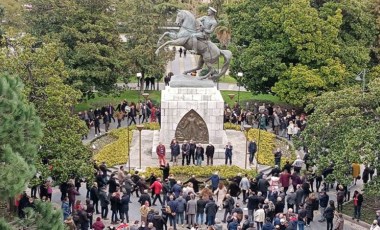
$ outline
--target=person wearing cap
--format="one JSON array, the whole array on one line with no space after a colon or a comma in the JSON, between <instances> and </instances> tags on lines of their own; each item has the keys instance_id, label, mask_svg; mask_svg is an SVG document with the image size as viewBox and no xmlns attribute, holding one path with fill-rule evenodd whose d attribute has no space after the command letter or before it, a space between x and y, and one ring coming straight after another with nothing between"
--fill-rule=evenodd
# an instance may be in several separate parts
<instances>
[{"instance_id":1,"label":"person wearing cap","mask_svg":"<svg viewBox=\"0 0 380 230\"><path fill-rule=\"evenodd\" d=\"M209 7L207 13L207 15L199 18L197 20L200 26L200 32L195 33L192 35L193 49L195 53L198 53L198 48L197 50L198 44L198 39L205 40L209 40L211 35L214 31L218 24L215 18L215 14L218 12L213 7Z\"/></svg>"}]
</instances>

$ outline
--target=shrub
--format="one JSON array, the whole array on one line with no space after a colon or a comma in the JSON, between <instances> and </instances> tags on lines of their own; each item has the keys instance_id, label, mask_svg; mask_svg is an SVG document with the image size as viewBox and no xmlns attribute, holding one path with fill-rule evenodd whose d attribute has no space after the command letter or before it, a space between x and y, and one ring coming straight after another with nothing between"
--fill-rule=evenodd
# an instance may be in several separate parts
<instances>
[{"instance_id":1,"label":"shrub","mask_svg":"<svg viewBox=\"0 0 380 230\"><path fill-rule=\"evenodd\" d=\"M250 177L256 176L256 171L249 169L246 170L234 165L231 166L222 165L218 166L174 166L170 168L170 173L176 176L192 177L190 176L194 175L197 177L210 177L213 173L217 171L222 178L230 178L235 177L240 172L243 176L246 172ZM159 176L162 176L162 171L157 167L147 167L144 174L147 178L152 173Z\"/></svg>"},{"instance_id":2,"label":"shrub","mask_svg":"<svg viewBox=\"0 0 380 230\"><path fill-rule=\"evenodd\" d=\"M242 126L231 123L224 123L224 127L225 131L227 129L232 130L241 131L241 127Z\"/></svg>"},{"instance_id":3,"label":"shrub","mask_svg":"<svg viewBox=\"0 0 380 230\"><path fill-rule=\"evenodd\" d=\"M136 126L134 125L129 127L129 141L128 138L127 128L123 128L112 130L107 134L111 136L116 139L116 140L109 143L102 148L94 155L94 159L98 162L105 162L109 166L113 166L117 165L124 164L128 161L129 151L133 135L133 130L136 130ZM158 123L144 123L144 129L153 130L158 130L160 127ZM99 139L104 138L103 136ZM93 143L92 141L90 145Z\"/></svg>"},{"instance_id":4,"label":"shrub","mask_svg":"<svg viewBox=\"0 0 380 230\"><path fill-rule=\"evenodd\" d=\"M282 152L281 165L284 165L287 160L291 161L295 160L295 155L293 146L280 138L277 138L275 134L268 132L264 130L254 129L250 129L248 135L248 139L250 140L254 139L258 145L258 152L255 154L258 159L258 163L264 165L269 165L274 166L274 151L278 148L280 148Z\"/></svg>"}]
</instances>

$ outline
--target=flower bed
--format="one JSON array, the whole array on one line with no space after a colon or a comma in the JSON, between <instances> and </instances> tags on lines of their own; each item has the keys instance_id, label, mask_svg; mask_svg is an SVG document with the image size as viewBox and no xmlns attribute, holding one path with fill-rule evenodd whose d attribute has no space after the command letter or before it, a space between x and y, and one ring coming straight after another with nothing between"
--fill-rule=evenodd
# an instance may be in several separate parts
<instances>
[{"instance_id":1,"label":"flower bed","mask_svg":"<svg viewBox=\"0 0 380 230\"><path fill-rule=\"evenodd\" d=\"M94 159L98 162L105 162L109 167L117 165L125 164L128 160L130 145L132 140L133 134L133 130L136 130L136 125L129 126L129 140L128 135L127 128L123 128L115 129L111 131L106 135L99 138L90 143L91 147L93 143L98 148L94 150ZM158 123L144 123L144 129L153 130L158 130L160 126ZM107 144L104 144L103 139L110 140L112 141ZM102 143L102 146L97 146L97 143Z\"/></svg>"}]
</instances>

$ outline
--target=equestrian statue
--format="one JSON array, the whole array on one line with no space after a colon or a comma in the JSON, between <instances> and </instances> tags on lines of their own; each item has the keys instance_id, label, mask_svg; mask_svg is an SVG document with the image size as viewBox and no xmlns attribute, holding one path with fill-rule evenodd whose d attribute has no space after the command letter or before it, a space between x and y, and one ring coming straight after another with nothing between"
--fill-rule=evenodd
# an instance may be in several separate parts
<instances>
[{"instance_id":1,"label":"equestrian statue","mask_svg":"<svg viewBox=\"0 0 380 230\"><path fill-rule=\"evenodd\" d=\"M232 55L231 51L227 50L220 50L214 43L209 40L217 25L217 22L215 18L215 13L217 12L213 7L209 7L207 16L205 16L195 19L195 16L190 12L186 10L178 10L177 16L175 22L180 28L178 33L172 32L166 32L159 38L158 43L159 46L155 52L157 56L162 48L169 45L176 46L183 46L188 50L192 50L200 56L197 67L185 71L183 74L187 74L202 69L204 63L208 68L208 72L203 76L199 76L198 79L210 79L216 82L228 70ZM219 73L214 69L213 64L217 63L221 54L224 58L224 63ZM161 42L167 35L172 39L161 45Z\"/></svg>"}]
</instances>

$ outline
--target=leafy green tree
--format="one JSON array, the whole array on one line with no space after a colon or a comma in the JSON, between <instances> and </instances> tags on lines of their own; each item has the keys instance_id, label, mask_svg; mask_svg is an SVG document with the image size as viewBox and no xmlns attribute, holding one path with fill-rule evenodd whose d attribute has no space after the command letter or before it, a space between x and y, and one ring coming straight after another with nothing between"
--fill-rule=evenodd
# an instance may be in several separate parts
<instances>
[{"instance_id":1,"label":"leafy green tree","mask_svg":"<svg viewBox=\"0 0 380 230\"><path fill-rule=\"evenodd\" d=\"M19 229L42 230L64 230L65 228L62 219L63 219L63 215L61 210L54 207L51 202L46 202L35 200L33 208L29 207L24 209L25 215L25 219L16 219L8 221L8 223L4 220L0 220L0 229L4 230Z\"/></svg>"},{"instance_id":2,"label":"leafy green tree","mask_svg":"<svg viewBox=\"0 0 380 230\"><path fill-rule=\"evenodd\" d=\"M92 177L91 155L90 151L82 144L81 139L88 131L84 123L75 115L72 112L73 107L82 94L63 82L68 76L63 62L58 53L58 45L53 43L46 44L38 43L36 39L26 34L24 37L17 39L10 43L8 49L4 49L3 53L0 57L1 64L0 71L7 71L13 74L19 74L25 85L25 94L29 102L33 103L41 120L44 124L43 132L44 136L35 163L39 172L41 172L43 178L52 177L58 182L66 181L73 176ZM45 165L41 163L43 159L48 159L49 163Z\"/></svg>"},{"instance_id":3,"label":"leafy green tree","mask_svg":"<svg viewBox=\"0 0 380 230\"><path fill-rule=\"evenodd\" d=\"M155 2L148 0L135 1L133 0L127 0L120 8L118 13L120 20L124 22L126 26L125 33L128 38L125 44L125 56L127 57L126 64L131 74L141 73L142 75L140 81L144 83L144 78L148 75L162 75L165 71L166 64L173 54L167 50L160 53L160 56L156 56L154 52L156 51L158 38L164 31L160 30L159 27L165 26L168 11L163 12L162 9L163 3L159 1ZM141 90L143 89L143 84L140 84Z\"/></svg>"},{"instance_id":4,"label":"leafy green tree","mask_svg":"<svg viewBox=\"0 0 380 230\"><path fill-rule=\"evenodd\" d=\"M278 94L283 100L301 105L307 103L308 99L327 90L336 90L353 81L347 78L368 65L370 60L370 47L374 40L376 32L374 28L374 17L370 10L370 1L353 1L349 0L328 2L318 1L298 0L285 0L275 1L257 0L254 5L248 0L240 3L230 4L227 9L230 24L232 29L234 61L231 67L231 73L244 72L243 84L252 91L272 91ZM314 84L310 84L310 88L301 85L303 80L310 83L310 75L305 79L299 75L303 71L313 74L313 78L319 80ZM306 100L293 98L296 93L311 91ZM326 79L325 72L331 72L338 80Z\"/></svg>"},{"instance_id":5,"label":"leafy green tree","mask_svg":"<svg viewBox=\"0 0 380 230\"><path fill-rule=\"evenodd\" d=\"M29 3L34 6L31 10L27 11L25 16L30 25L29 31L43 41L47 42L49 38L57 39L64 47L61 51L61 55L69 74L65 82L84 92L90 92L95 86L97 90L108 91L113 88L118 78L124 74L124 66L121 64L123 59L121 42L117 28L117 24L113 2L109 0L79 0L81 1L67 0L63 1L59 0L33 0Z\"/></svg>"},{"instance_id":6,"label":"leafy green tree","mask_svg":"<svg viewBox=\"0 0 380 230\"><path fill-rule=\"evenodd\" d=\"M2 176L0 182L0 199L4 201L15 196L23 191L28 181L32 178L35 173L34 159L37 157L37 151L42 135L41 124L33 105L27 101L23 94L23 85L20 79L3 72L0 76L0 153L0 168Z\"/></svg>"},{"instance_id":7,"label":"leafy green tree","mask_svg":"<svg viewBox=\"0 0 380 230\"><path fill-rule=\"evenodd\" d=\"M369 164L379 170L380 168L378 151L380 146L378 139L380 135L380 124L379 120L380 110L380 104L378 98L380 95L380 78L374 78L368 85L366 92L358 85L336 91L327 92L314 99L311 104L307 106L307 112L313 112L308 118L308 123L306 129L301 133L299 141L297 143L298 146L308 146L311 158L320 171L333 163L334 165L334 170L330 180L336 180L347 185L352 182L351 171L351 163L356 162L363 164Z\"/></svg>"}]
</instances>

